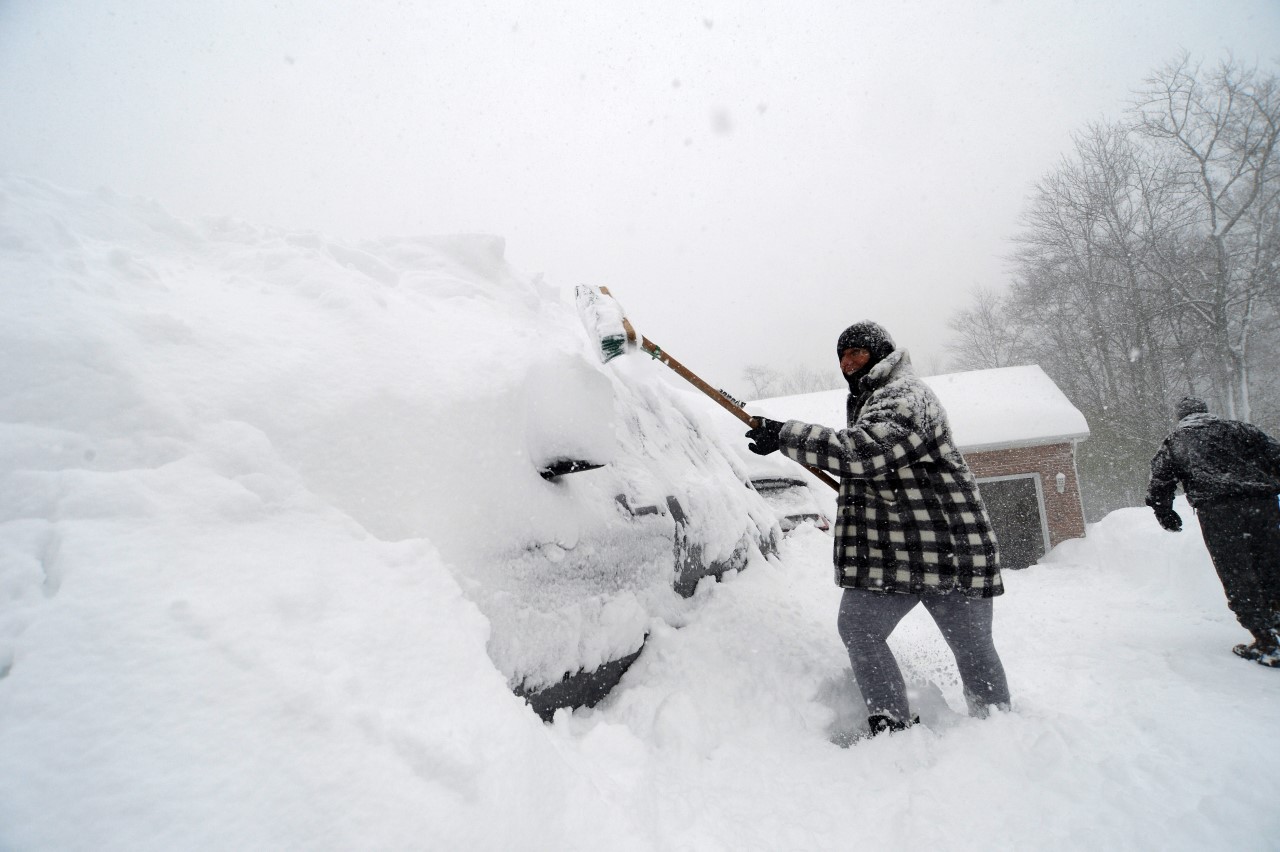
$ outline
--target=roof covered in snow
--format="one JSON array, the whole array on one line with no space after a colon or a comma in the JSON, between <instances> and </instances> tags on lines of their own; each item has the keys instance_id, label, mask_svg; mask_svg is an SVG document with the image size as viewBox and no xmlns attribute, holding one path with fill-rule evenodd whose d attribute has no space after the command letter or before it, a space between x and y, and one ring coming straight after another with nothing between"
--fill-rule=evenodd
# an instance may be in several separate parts
<instances>
[{"instance_id":1,"label":"roof covered in snow","mask_svg":"<svg viewBox=\"0 0 1280 852\"><path fill-rule=\"evenodd\" d=\"M1037 364L949 374L922 378L935 392L947 411L956 443L962 452L969 452L1051 444L1084 439L1090 435L1086 419ZM749 411L780 420L796 419L829 425L843 425L847 391L838 389L761 400L748 404Z\"/></svg>"}]
</instances>

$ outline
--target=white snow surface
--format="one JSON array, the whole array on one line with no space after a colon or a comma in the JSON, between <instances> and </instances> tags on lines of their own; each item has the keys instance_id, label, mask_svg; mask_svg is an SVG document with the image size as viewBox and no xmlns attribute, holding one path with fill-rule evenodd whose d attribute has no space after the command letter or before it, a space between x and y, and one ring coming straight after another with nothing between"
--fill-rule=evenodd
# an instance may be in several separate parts
<instances>
[{"instance_id":1,"label":"white snow surface","mask_svg":"<svg viewBox=\"0 0 1280 852\"><path fill-rule=\"evenodd\" d=\"M920 377L935 392L947 413L956 445L965 452L1064 442L1088 438L1089 428L1083 415L1037 364ZM748 409L773 419L796 419L840 428L844 426L847 390L839 389L761 400L750 403Z\"/></svg>"},{"instance_id":2,"label":"white snow surface","mask_svg":"<svg viewBox=\"0 0 1280 852\"><path fill-rule=\"evenodd\" d=\"M150 204L5 178L0 184L0 840L0 850L402 850L1152 849L1274 849L1280 830L1275 732L1280 728L1280 673L1234 658L1229 646L1248 637L1229 614L1189 508L1179 500L1187 531L1164 533L1144 508L1119 510L1023 572L1006 572L1007 594L996 601L996 637L1015 696L1011 712L968 718L952 660L926 613L912 612L892 637L923 724L842 750L827 739L862 716L836 631L828 536L806 527L686 601L640 600L658 592L637 587L614 616L650 632L642 654L605 702L542 722L513 693L490 637L523 625L497 623L468 567L526 537L586 529L592 523L531 472L538 457L557 452L626 456L628 433L658 442L660 433L594 418L658 394L645 363L620 359L603 369L558 291L510 272L494 239L475 237L388 242L356 249L317 235L281 234L232 221L181 223ZM734 478L706 461L688 493L724 492L725 515L748 516L760 506L733 494ZM612 641L631 636L595 609L576 612ZM536 377L578 377L546 405ZM642 485L643 471L628 469L604 485ZM730 548L742 526L718 520L727 537L706 547ZM689 450L671 440L650 462ZM520 638L552 654L535 631Z\"/></svg>"}]
</instances>

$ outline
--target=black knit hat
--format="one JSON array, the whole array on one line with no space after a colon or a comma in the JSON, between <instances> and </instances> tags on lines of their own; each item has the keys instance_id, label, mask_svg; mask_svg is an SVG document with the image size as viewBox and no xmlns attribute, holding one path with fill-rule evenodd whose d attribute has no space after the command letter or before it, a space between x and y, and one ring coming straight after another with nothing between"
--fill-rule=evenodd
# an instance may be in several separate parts
<instances>
[{"instance_id":1,"label":"black knit hat","mask_svg":"<svg viewBox=\"0 0 1280 852\"><path fill-rule=\"evenodd\" d=\"M851 348L865 348L871 355L871 363L877 363L896 349L894 341L886 330L875 322L861 321L850 326L840 335L837 345L837 357L840 357L845 350Z\"/></svg>"},{"instance_id":2,"label":"black knit hat","mask_svg":"<svg viewBox=\"0 0 1280 852\"><path fill-rule=\"evenodd\" d=\"M1175 416L1179 420L1194 413L1207 413L1208 409L1207 404L1201 399L1189 396L1185 396L1175 405Z\"/></svg>"}]
</instances>

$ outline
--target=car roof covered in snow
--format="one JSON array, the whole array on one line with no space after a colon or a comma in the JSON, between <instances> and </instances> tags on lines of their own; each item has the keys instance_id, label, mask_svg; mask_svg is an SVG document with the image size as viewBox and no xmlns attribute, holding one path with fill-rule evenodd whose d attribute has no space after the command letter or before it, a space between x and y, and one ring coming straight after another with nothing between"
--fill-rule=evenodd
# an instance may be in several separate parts
<instances>
[{"instance_id":1,"label":"car roof covered in snow","mask_svg":"<svg viewBox=\"0 0 1280 852\"><path fill-rule=\"evenodd\" d=\"M947 412L955 441L961 451L969 452L1051 444L1084 439L1090 435L1086 419L1038 365L970 371L922 378L936 393ZM844 426L846 390L836 389L792 396L764 399L748 403L749 412L781 420L793 419L833 426Z\"/></svg>"}]
</instances>

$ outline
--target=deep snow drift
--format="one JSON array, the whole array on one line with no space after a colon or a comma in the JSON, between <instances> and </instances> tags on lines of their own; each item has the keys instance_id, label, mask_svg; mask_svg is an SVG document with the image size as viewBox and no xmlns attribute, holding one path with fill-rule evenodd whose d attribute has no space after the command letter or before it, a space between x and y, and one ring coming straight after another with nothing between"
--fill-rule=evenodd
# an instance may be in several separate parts
<instances>
[{"instance_id":1,"label":"deep snow drift","mask_svg":"<svg viewBox=\"0 0 1280 852\"><path fill-rule=\"evenodd\" d=\"M536 465L554 454L613 455L607 484L570 487L643 490L662 458L683 457L684 495L707 519L707 552L727 553L768 520L694 406L635 361L599 369L561 292L508 270L496 240L467 237L348 246L313 234L282 234L228 221L180 223L149 204L7 179L0 182L0 791L0 849L420 849L1275 848L1280 673L1236 659L1229 647L1246 636L1230 616L1186 504L1187 532L1165 534L1144 508L1118 511L1026 572L1008 573L995 628L1014 694L1014 710L983 721L967 719L951 659L925 614L914 612L893 637L924 725L841 750L826 738L858 715L836 631L827 536L802 527L769 559L752 547L746 567L682 600L649 581L570 604L556 625L579 624L573 635L548 637L487 597L495 586L467 566L505 564L508 545L558 529L567 537L606 522L570 499L545 496ZM605 703L542 723L510 690L511 672L547 655L572 666L627 650L639 631L650 636L639 659ZM686 426L598 419L587 412L686 409ZM536 582L500 594L534 594Z\"/></svg>"}]
</instances>

